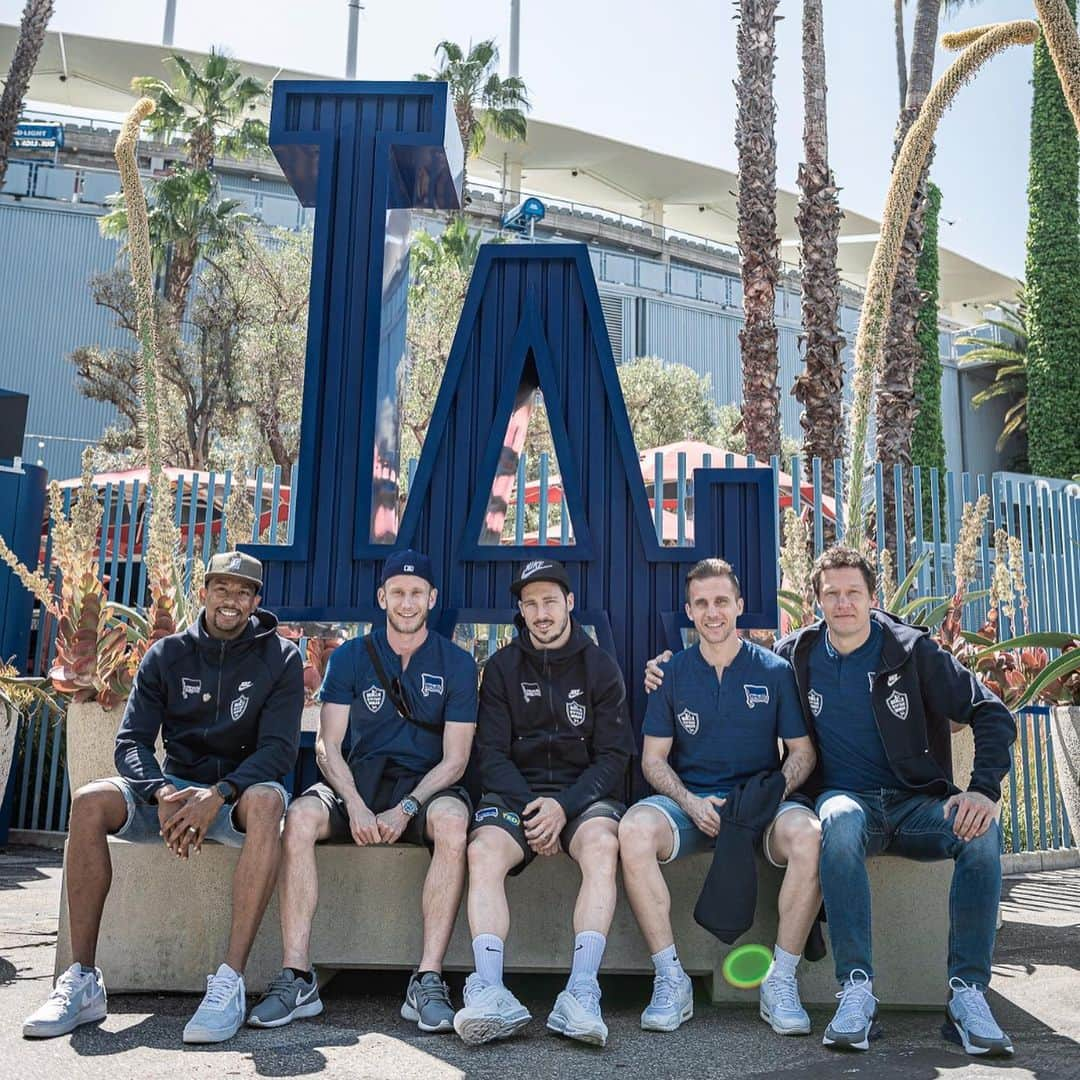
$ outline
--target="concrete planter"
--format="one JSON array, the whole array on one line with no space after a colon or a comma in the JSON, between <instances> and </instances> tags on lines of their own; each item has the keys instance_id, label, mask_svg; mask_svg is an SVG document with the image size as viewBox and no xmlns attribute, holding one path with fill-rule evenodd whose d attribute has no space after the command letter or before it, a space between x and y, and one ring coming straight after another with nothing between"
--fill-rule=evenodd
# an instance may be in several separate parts
<instances>
[{"instance_id":1,"label":"concrete planter","mask_svg":"<svg viewBox=\"0 0 1080 1080\"><path fill-rule=\"evenodd\" d=\"M1053 751L1058 785L1075 845L1080 845L1080 705L1056 706L1051 708L1051 730Z\"/></svg>"},{"instance_id":2,"label":"concrete planter","mask_svg":"<svg viewBox=\"0 0 1080 1080\"><path fill-rule=\"evenodd\" d=\"M0 698L0 802L3 801L13 760L20 716L18 710L4 698Z\"/></svg>"},{"instance_id":3,"label":"concrete planter","mask_svg":"<svg viewBox=\"0 0 1080 1080\"><path fill-rule=\"evenodd\" d=\"M114 761L115 738L123 713L122 705L106 712L97 701L68 704L66 716L66 759L70 789L72 793L93 780L116 775L117 770Z\"/></svg>"}]
</instances>

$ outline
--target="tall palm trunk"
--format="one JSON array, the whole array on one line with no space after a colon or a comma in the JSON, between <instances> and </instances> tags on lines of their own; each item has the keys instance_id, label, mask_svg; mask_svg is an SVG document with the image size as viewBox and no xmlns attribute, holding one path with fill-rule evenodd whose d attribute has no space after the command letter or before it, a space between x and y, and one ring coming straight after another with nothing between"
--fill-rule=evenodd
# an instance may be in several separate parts
<instances>
[{"instance_id":1,"label":"tall palm trunk","mask_svg":"<svg viewBox=\"0 0 1080 1080\"><path fill-rule=\"evenodd\" d=\"M902 110L905 104L907 93L907 58L905 41L903 17L905 0L894 0L894 27L899 93L899 106Z\"/></svg>"},{"instance_id":2,"label":"tall palm trunk","mask_svg":"<svg viewBox=\"0 0 1080 1080\"><path fill-rule=\"evenodd\" d=\"M842 406L843 363L841 355L845 342L839 328L841 291L837 265L838 237L841 218L837 189L828 162L825 55L823 37L822 0L803 0L804 162L799 169L800 205L795 219L800 233L802 257L802 317L805 345L805 371L796 378L792 393L806 407L801 419L806 457L821 457L823 486L829 495L835 494L832 462L843 457Z\"/></svg>"},{"instance_id":3,"label":"tall palm trunk","mask_svg":"<svg viewBox=\"0 0 1080 1080\"><path fill-rule=\"evenodd\" d=\"M915 190L901 248L894 286L883 360L875 403L877 460L881 462L887 483L891 482L894 467L899 464L907 471L911 465L911 437L917 413L913 381L921 360L921 350L917 336L917 320L925 298L917 279L918 264L923 244L929 166L934 155L931 145ZM894 141L894 166L908 131L917 118L933 82L933 68L941 0L918 0L905 102L900 113ZM886 499L885 546L893 551L896 547L897 533L894 509ZM905 501L905 515L911 522L912 508L910 499Z\"/></svg>"},{"instance_id":4,"label":"tall palm trunk","mask_svg":"<svg viewBox=\"0 0 1080 1080\"><path fill-rule=\"evenodd\" d=\"M776 160L774 83L776 0L739 0L737 51L738 60L736 141L739 173L738 224L745 322L740 338L743 373L743 426L748 451L764 461L780 451L778 371L778 337L775 321L775 291L779 273L779 244L776 221Z\"/></svg>"},{"instance_id":5,"label":"tall palm trunk","mask_svg":"<svg viewBox=\"0 0 1080 1080\"><path fill-rule=\"evenodd\" d=\"M48 23L52 15L54 6L53 0L27 0L22 16L19 35L0 101L0 186L6 174L9 148L16 129L24 97L43 45Z\"/></svg>"}]
</instances>

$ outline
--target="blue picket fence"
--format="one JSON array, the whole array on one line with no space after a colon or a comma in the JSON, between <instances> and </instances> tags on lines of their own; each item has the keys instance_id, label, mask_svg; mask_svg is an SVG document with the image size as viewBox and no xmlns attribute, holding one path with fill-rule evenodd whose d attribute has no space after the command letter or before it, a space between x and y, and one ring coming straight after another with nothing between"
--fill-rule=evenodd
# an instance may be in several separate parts
<instances>
[{"instance_id":1,"label":"blue picket fence","mask_svg":"<svg viewBox=\"0 0 1080 1080\"><path fill-rule=\"evenodd\" d=\"M979 579L972 587L976 592L990 586L993 531L999 527L1021 540L1031 631L1080 631L1080 488L1065 489L1034 478L961 474L896 470L888 483L879 464L868 490L880 547L884 545L885 505L897 510L900 542L894 559L897 582L924 555L916 590L921 596L953 593L953 555L964 505L986 492L992 497L989 518L980 538ZM1017 742L1005 811L1008 850L1039 850L1072 845L1056 789L1046 710L1033 709L1018 718L1029 735ZM41 708L28 719L21 734L22 753L16 779L13 828L65 830L70 796L63 760L63 715ZM141 607L146 594L146 569L141 557L142 524L149 521L145 485L136 480L105 485L101 491L104 523L99 543L99 571L107 577L109 598ZM643 482L660 542L684 547L694 543L693 467L757 465L752 457L708 453L694 458L657 452L643 463ZM780 495L775 512L779 523L783 503L805 518L815 554L844 537L842 463L803 462L795 456L784 471L778 458L770 459ZM564 511L557 468L544 454L531 481L529 460L522 454L508 505L513 511L501 542L520 545L572 542L572 525ZM178 476L175 482L174 519L181 530L188 574L197 557L204 561L239 540L229 537L223 511L234 481L230 472ZM275 544L290 539L296 491L283 484L280 467L247 478L254 518L252 534ZM56 627L38 610L35 614L32 672L45 675L54 656ZM985 621L989 602L984 598L969 602L963 615L966 628L976 629ZM825 467L834 479L836 498L826 496L821 482ZM914 535L904 536L904 504L913 508ZM43 570L50 570L51 532L45 535ZM535 530L527 530L528 507L534 506ZM65 491L65 511L70 510L72 491ZM1005 624L1003 635L1021 631ZM411 482L415 461L405 473Z\"/></svg>"}]
</instances>

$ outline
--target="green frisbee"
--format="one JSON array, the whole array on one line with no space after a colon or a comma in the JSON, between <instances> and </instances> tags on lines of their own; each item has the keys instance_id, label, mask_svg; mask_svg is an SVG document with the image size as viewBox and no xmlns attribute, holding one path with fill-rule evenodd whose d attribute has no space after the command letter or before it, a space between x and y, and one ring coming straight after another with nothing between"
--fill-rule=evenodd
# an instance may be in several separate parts
<instances>
[{"instance_id":1,"label":"green frisbee","mask_svg":"<svg viewBox=\"0 0 1080 1080\"><path fill-rule=\"evenodd\" d=\"M738 947L729 952L723 961L722 974L725 980L735 988L748 990L758 987L765 979L773 959L772 952L765 946L757 944L747 944Z\"/></svg>"}]
</instances>

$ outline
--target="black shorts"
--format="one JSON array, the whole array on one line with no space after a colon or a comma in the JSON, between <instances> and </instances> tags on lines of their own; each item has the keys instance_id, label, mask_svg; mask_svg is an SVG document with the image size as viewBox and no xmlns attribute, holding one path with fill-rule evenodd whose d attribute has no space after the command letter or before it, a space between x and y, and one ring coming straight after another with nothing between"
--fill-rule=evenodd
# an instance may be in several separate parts
<instances>
[{"instance_id":1,"label":"black shorts","mask_svg":"<svg viewBox=\"0 0 1080 1080\"><path fill-rule=\"evenodd\" d=\"M323 843L353 843L347 810L344 801L329 785L319 782L306 789L298 798L311 796L320 800L329 812L330 836ZM456 786L438 791L422 804L419 811L409 822L397 843L421 844L433 850L433 841L428 838L426 832L427 813L434 801L443 797L455 798L464 804L467 813L471 813L472 806L471 801L464 787ZM386 806L378 805L368 807L376 815L396 804L401 800L396 800Z\"/></svg>"},{"instance_id":2,"label":"black shorts","mask_svg":"<svg viewBox=\"0 0 1080 1080\"><path fill-rule=\"evenodd\" d=\"M511 876L521 873L537 856L526 840L524 824L520 815L509 808L502 796L485 793L472 817L470 833L482 827L497 827L511 835L524 853L523 861L515 865L509 872ZM618 822L626 811L625 804L613 799L601 799L591 804L566 824L560 834L560 843L564 852L569 853L570 844L576 832L584 822L594 818L605 818Z\"/></svg>"}]
</instances>

